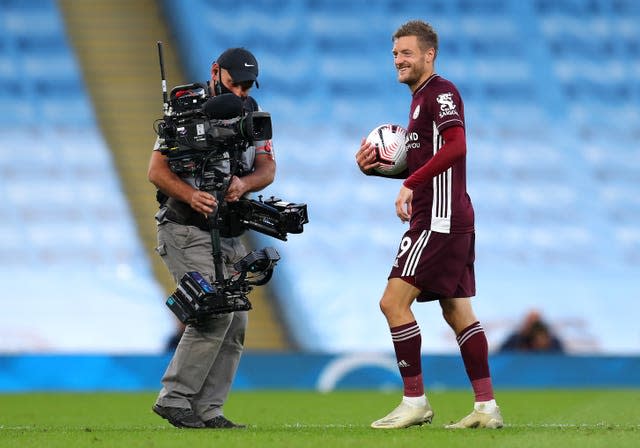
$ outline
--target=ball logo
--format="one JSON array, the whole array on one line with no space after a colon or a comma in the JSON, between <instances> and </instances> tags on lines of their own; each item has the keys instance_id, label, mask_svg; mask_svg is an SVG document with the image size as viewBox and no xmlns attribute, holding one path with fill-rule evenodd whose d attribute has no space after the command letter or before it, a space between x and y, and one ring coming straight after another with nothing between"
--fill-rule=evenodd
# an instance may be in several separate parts
<instances>
[{"instance_id":1,"label":"ball logo","mask_svg":"<svg viewBox=\"0 0 640 448\"><path fill-rule=\"evenodd\" d=\"M453 100L453 95L450 91L439 95L436 97L436 101L440 104L440 110L439 117L442 118L449 115L458 115L455 104Z\"/></svg>"},{"instance_id":2,"label":"ball logo","mask_svg":"<svg viewBox=\"0 0 640 448\"><path fill-rule=\"evenodd\" d=\"M417 105L413 112L412 117L414 120L418 118L420 111L420 105Z\"/></svg>"}]
</instances>

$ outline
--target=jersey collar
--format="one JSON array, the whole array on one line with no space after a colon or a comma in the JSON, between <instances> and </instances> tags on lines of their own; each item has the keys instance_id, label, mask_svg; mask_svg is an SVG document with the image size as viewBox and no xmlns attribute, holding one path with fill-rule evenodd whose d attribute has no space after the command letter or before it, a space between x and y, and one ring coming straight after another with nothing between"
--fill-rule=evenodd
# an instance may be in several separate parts
<instances>
[{"instance_id":1,"label":"jersey collar","mask_svg":"<svg viewBox=\"0 0 640 448\"><path fill-rule=\"evenodd\" d=\"M413 94L413 96L417 95L420 91L426 87L434 78L435 78L440 76L436 73L433 73L420 87L416 89L416 90Z\"/></svg>"}]
</instances>

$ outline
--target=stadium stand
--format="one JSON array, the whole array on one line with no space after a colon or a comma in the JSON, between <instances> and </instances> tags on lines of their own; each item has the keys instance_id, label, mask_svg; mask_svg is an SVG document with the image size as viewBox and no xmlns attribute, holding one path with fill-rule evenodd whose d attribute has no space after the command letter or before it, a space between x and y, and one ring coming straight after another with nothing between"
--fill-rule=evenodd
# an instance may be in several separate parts
<instances>
[{"instance_id":1,"label":"stadium stand","mask_svg":"<svg viewBox=\"0 0 640 448\"><path fill-rule=\"evenodd\" d=\"M280 304L297 346L312 351L388 351L388 335L377 305L403 227L391 213L398 182L362 177L352 160L361 137L380 122L406 123L409 96L406 87L396 83L391 56L391 35L398 25L414 16L432 22L442 37L437 69L459 86L466 103L470 189L477 215L478 314L496 347L527 309L542 308L572 353L599 352L637 353L638 337L627 334L640 305L633 287L640 262L640 128L639 3L633 0L512 0L431 0L427 2L344 0L258 0L240 3L229 0L161 0L165 16L177 40L180 56L190 80L205 80L211 61L202 57L232 46L247 46L260 60L260 88L254 92L264 109L272 113L279 170L276 181L265 193L309 204L310 223L302 235L292 235L285 244L262 237L262 243L276 246L284 257L274 277ZM0 106L5 112L0 119L5 138L0 141L0 189L10 203L1 227L2 278L13 292L2 297L3 305L26 284L36 289L18 312L38 317L32 327L50 328L47 312L60 317L67 286L59 280L73 272L80 289L96 291L95 312L111 314L97 305L113 299L118 306L133 307L157 300L158 292L93 112L54 0L0 0ZM447 328L439 325L425 330L424 351L449 352L458 349ZM47 348L37 333L19 336L6 316L0 328L14 343ZM422 323L438 321L435 306L422 306L415 311ZM162 343L158 325L146 331L145 351ZM622 317L610 304L627 297ZM165 323L168 315L156 305L154 319ZM59 340L56 346L72 350L73 343ZM80 191L91 200L79 207ZM37 271L40 287L29 280ZM88 272L89 259L99 267Z\"/></svg>"},{"instance_id":2,"label":"stadium stand","mask_svg":"<svg viewBox=\"0 0 640 448\"><path fill-rule=\"evenodd\" d=\"M624 294L634 277L640 256L638 182L639 92L637 2L630 0L613 1L545 0L522 2L504 0L411 2L390 0L373 2L328 0L232 2L199 0L181 1L163 0L165 14L178 37L189 75L196 78L207 72L208 62L199 57L203 47L247 46L261 60L261 89L255 92L266 111L272 111L280 173L272 189L290 200L308 202L311 222L304 234L277 246L284 254L279 280L280 300L302 348L335 351L387 349L388 339L376 305L403 226L394 222L391 210L397 183L361 177L352 160L360 138L380 122L406 123L407 88L397 85L390 55L392 31L408 18L422 18L434 24L442 39L437 69L459 85L466 103L469 142L470 188L477 212L478 306L491 340L499 341L528 307L543 307L573 352L638 350L621 332L599 318L607 301ZM456 349L446 328L436 327L437 337L424 340L426 350L447 351ZM417 313L429 320L429 312L423 306Z\"/></svg>"},{"instance_id":3,"label":"stadium stand","mask_svg":"<svg viewBox=\"0 0 640 448\"><path fill-rule=\"evenodd\" d=\"M73 50L67 40L65 26L56 2L52 0L17 1L3 0L0 4L0 113L0 189L5 205L0 231L0 280L4 288L0 303L5 311L0 319L0 352L159 352L171 327L169 316L157 303L163 294L151 272L109 151L97 126L92 106Z\"/></svg>"}]
</instances>

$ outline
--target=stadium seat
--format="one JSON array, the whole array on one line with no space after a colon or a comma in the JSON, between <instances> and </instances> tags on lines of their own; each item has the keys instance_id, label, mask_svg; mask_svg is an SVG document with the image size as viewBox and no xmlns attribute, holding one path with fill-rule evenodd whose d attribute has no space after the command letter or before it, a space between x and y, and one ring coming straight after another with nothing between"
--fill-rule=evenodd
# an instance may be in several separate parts
<instances>
[{"instance_id":1,"label":"stadium seat","mask_svg":"<svg viewBox=\"0 0 640 448\"><path fill-rule=\"evenodd\" d=\"M34 124L37 117L35 108L28 99L20 96L9 97L5 96L0 98L0 108L3 112L0 116L0 128L18 126L30 125Z\"/></svg>"}]
</instances>

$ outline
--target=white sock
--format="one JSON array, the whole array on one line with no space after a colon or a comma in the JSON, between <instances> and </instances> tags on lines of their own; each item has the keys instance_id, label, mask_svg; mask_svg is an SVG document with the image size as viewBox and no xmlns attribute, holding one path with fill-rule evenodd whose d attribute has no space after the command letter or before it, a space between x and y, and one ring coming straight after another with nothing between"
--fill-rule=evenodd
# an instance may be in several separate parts
<instances>
[{"instance_id":1,"label":"white sock","mask_svg":"<svg viewBox=\"0 0 640 448\"><path fill-rule=\"evenodd\" d=\"M497 407L497 404L494 398L493 400L479 402L475 402L474 406L474 410L484 413L491 413L495 411Z\"/></svg>"},{"instance_id":2,"label":"white sock","mask_svg":"<svg viewBox=\"0 0 640 448\"><path fill-rule=\"evenodd\" d=\"M422 396L415 397L411 397L403 396L403 397L402 401L407 404L408 404L413 407L423 407L427 405L427 400L425 395L420 395Z\"/></svg>"}]
</instances>

